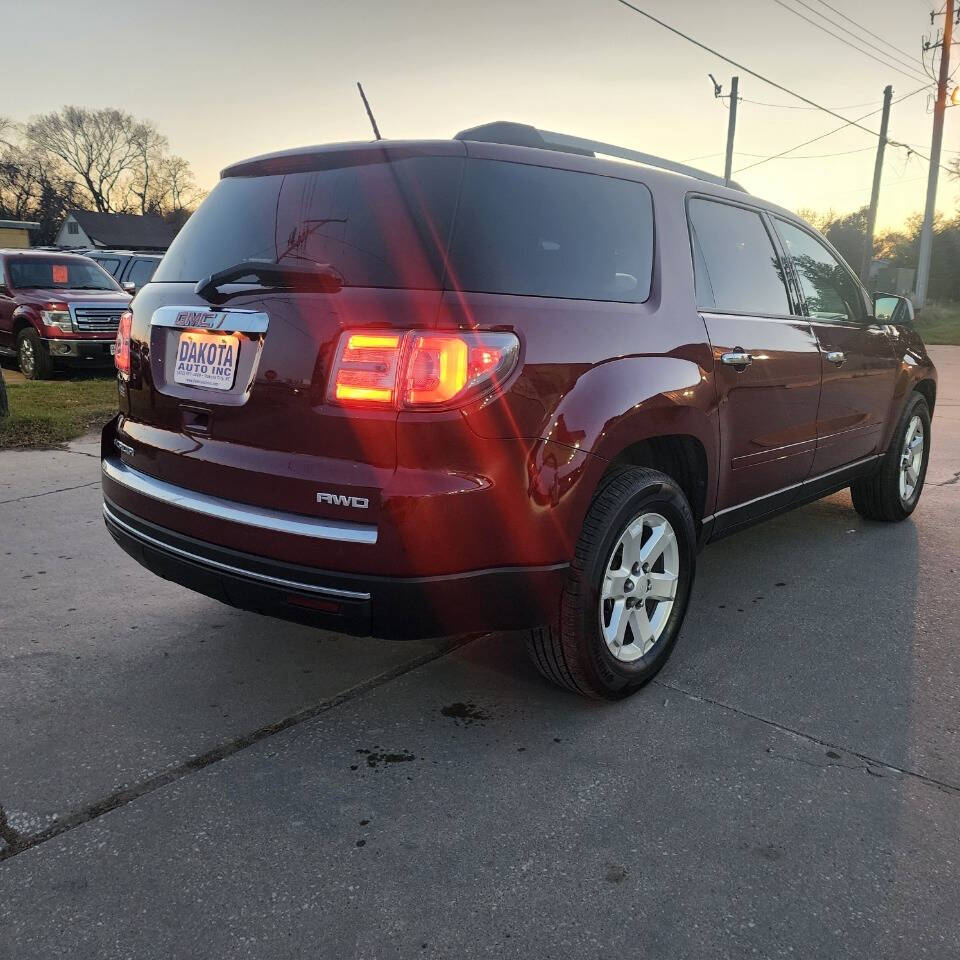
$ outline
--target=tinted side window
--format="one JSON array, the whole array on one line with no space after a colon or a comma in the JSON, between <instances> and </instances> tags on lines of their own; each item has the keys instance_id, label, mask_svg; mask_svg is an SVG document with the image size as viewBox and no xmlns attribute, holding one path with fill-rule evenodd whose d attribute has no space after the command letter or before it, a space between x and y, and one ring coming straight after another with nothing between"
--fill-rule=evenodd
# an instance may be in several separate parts
<instances>
[{"instance_id":1,"label":"tinted side window","mask_svg":"<svg viewBox=\"0 0 960 960\"><path fill-rule=\"evenodd\" d=\"M865 319L865 307L859 286L845 266L819 241L810 234L792 224L778 219L776 223L777 229L794 265L809 313L814 318L828 320L847 320L859 321Z\"/></svg>"},{"instance_id":2,"label":"tinted side window","mask_svg":"<svg viewBox=\"0 0 960 960\"><path fill-rule=\"evenodd\" d=\"M644 302L650 294L653 253L653 220L651 195L643 184L609 177L491 160L468 160L451 250L451 275L447 285L468 291L611 301Z\"/></svg>"},{"instance_id":3,"label":"tinted side window","mask_svg":"<svg viewBox=\"0 0 960 960\"><path fill-rule=\"evenodd\" d=\"M697 298L700 309L750 313L762 315L788 315L791 311L782 269L774 247L760 215L756 212L714 201L695 199L690 201L689 212L694 241ZM695 256L698 243L703 258ZM701 270L706 270L707 277L698 275Z\"/></svg>"},{"instance_id":4,"label":"tinted side window","mask_svg":"<svg viewBox=\"0 0 960 960\"><path fill-rule=\"evenodd\" d=\"M152 259L138 259L133 263L128 272L127 281L134 283L138 289L149 282L158 265L159 261Z\"/></svg>"},{"instance_id":5,"label":"tinted side window","mask_svg":"<svg viewBox=\"0 0 960 960\"><path fill-rule=\"evenodd\" d=\"M93 259L112 275L116 277L120 263L119 259L113 258L104 258L94 257Z\"/></svg>"}]
</instances>

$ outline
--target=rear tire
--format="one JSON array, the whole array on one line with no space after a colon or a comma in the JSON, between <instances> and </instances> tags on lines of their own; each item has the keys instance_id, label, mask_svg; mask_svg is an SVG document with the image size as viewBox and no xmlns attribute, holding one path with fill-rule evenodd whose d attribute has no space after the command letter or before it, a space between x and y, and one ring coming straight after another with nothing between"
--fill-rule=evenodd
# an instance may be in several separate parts
<instances>
[{"instance_id":1,"label":"rear tire","mask_svg":"<svg viewBox=\"0 0 960 960\"><path fill-rule=\"evenodd\" d=\"M857 512L868 519L892 522L902 521L912 513L918 502L923 488L929 455L931 435L931 420L928 405L923 396L914 391L908 400L892 437L887 451L876 470L868 476L855 481L850 488L853 505Z\"/></svg>"},{"instance_id":2,"label":"rear tire","mask_svg":"<svg viewBox=\"0 0 960 960\"><path fill-rule=\"evenodd\" d=\"M47 348L35 330L31 327L26 327L19 334L17 339L18 361L20 370L27 379L34 380L50 379L53 371L53 363Z\"/></svg>"},{"instance_id":3,"label":"rear tire","mask_svg":"<svg viewBox=\"0 0 960 960\"><path fill-rule=\"evenodd\" d=\"M530 631L527 648L535 665L546 678L563 687L587 697L616 700L632 694L656 675L670 655L684 620L695 573L696 539L693 511L679 486L668 475L647 468L625 467L612 472L596 496L585 519L554 624Z\"/></svg>"}]
</instances>

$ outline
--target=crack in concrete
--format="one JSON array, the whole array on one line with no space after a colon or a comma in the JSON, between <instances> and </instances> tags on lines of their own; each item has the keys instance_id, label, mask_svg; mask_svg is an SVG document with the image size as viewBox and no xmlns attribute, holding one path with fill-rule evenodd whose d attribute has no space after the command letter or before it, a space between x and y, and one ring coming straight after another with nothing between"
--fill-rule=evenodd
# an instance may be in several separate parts
<instances>
[{"instance_id":1,"label":"crack in concrete","mask_svg":"<svg viewBox=\"0 0 960 960\"><path fill-rule=\"evenodd\" d=\"M32 834L21 834L11 829L0 807L0 839L7 841L7 849L0 848L0 863L132 802L160 788L190 775L279 733L299 725L404 675L480 638L485 634L469 634L450 639L438 648L362 682L332 697L248 733L237 736L183 762L109 795L82 808L62 815L51 826Z\"/></svg>"},{"instance_id":2,"label":"crack in concrete","mask_svg":"<svg viewBox=\"0 0 960 960\"><path fill-rule=\"evenodd\" d=\"M773 759L783 760L797 763L820 769L838 768L857 771L864 771L876 776L882 776L882 774L872 770L869 766L865 766L858 764L847 764L832 762L823 763L798 757L778 753L768 749L767 755Z\"/></svg>"},{"instance_id":3,"label":"crack in concrete","mask_svg":"<svg viewBox=\"0 0 960 960\"><path fill-rule=\"evenodd\" d=\"M63 492L67 492L92 486L98 486L101 482L99 480L68 487L35 494L31 494L0 501L0 505L20 502L25 500L43 497Z\"/></svg>"},{"instance_id":4,"label":"crack in concrete","mask_svg":"<svg viewBox=\"0 0 960 960\"><path fill-rule=\"evenodd\" d=\"M0 840L6 844L6 849L0 849L0 860L12 856L19 852L23 842L23 839L18 832L9 825L4 808L0 804Z\"/></svg>"},{"instance_id":5,"label":"crack in concrete","mask_svg":"<svg viewBox=\"0 0 960 960\"><path fill-rule=\"evenodd\" d=\"M863 761L866 767L852 766L841 764L818 764L784 755L774 755L778 758L794 760L816 766L841 766L856 770L861 769L875 777L883 778L882 770L886 770L904 777L916 779L948 794L960 796L960 785L955 784L922 774L916 771L907 769L825 740L770 719L712 698L694 693L661 680L654 679L651 683L699 702L711 705L749 719L757 721L780 731L826 748L843 751L849 755Z\"/></svg>"},{"instance_id":6,"label":"crack in concrete","mask_svg":"<svg viewBox=\"0 0 960 960\"><path fill-rule=\"evenodd\" d=\"M951 478L944 481L933 482L929 485L933 486L943 486L957 484L960 480L960 471L956 471Z\"/></svg>"}]
</instances>

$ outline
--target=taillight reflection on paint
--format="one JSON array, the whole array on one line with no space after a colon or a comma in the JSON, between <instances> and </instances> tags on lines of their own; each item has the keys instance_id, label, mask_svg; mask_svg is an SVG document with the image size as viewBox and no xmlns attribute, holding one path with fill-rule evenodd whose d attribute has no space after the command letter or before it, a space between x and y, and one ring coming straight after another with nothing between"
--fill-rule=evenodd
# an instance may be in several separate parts
<instances>
[{"instance_id":1,"label":"taillight reflection on paint","mask_svg":"<svg viewBox=\"0 0 960 960\"><path fill-rule=\"evenodd\" d=\"M437 332L414 330L403 333L346 332L341 336L328 390L328 399L339 404L376 406L412 409L453 406L477 397L502 383L513 369L519 353L519 342L515 334L498 332Z\"/></svg>"}]
</instances>

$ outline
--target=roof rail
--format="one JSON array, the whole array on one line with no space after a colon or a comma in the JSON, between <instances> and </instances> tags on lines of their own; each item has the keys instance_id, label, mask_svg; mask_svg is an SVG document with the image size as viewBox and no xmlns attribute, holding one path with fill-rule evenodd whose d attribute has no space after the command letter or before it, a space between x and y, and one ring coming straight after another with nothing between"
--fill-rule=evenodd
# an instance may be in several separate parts
<instances>
[{"instance_id":1,"label":"roof rail","mask_svg":"<svg viewBox=\"0 0 960 960\"><path fill-rule=\"evenodd\" d=\"M607 156L668 170L721 186L726 186L745 192L744 188L732 180L728 182L722 177L675 161L612 144L551 131L541 130L531 125L506 121L497 121L464 130L456 134L455 139L534 147L585 156Z\"/></svg>"}]
</instances>

